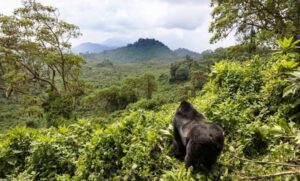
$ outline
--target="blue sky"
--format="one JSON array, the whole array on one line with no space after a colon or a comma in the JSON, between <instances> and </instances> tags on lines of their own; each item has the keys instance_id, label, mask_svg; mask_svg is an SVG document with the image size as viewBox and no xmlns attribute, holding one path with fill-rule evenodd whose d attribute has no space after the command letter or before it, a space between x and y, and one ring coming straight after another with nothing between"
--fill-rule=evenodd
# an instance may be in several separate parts
<instances>
[{"instance_id":1,"label":"blue sky","mask_svg":"<svg viewBox=\"0 0 300 181\"><path fill-rule=\"evenodd\" d=\"M91 42L100 43L110 39L128 42L132 42L140 38L154 38L160 40L172 49L181 48L186 48L200 52L207 49L213 49L222 46L228 46L235 43L233 36L228 37L228 38L213 45L209 44L209 40L212 35L208 31L209 23L211 20L210 14L211 10L210 4L210 0L39 0L41 3L53 6L58 8L62 19L79 26L83 36L71 42L75 45L85 42ZM21 6L22 0L0 0L1 4L0 9L0 13L9 14L16 8Z\"/></svg>"}]
</instances>

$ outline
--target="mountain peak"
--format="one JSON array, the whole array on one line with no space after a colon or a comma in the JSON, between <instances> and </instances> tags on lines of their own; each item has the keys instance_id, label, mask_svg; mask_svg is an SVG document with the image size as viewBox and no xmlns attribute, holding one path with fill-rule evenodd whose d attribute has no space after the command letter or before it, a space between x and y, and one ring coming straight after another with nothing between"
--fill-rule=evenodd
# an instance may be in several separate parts
<instances>
[{"instance_id":1,"label":"mountain peak","mask_svg":"<svg viewBox=\"0 0 300 181\"><path fill-rule=\"evenodd\" d=\"M166 45L159 41L154 39L146 38L140 38L139 40L132 44L129 44L129 46L140 47L155 47L153 46L161 47L169 49Z\"/></svg>"},{"instance_id":2,"label":"mountain peak","mask_svg":"<svg viewBox=\"0 0 300 181\"><path fill-rule=\"evenodd\" d=\"M187 49L181 48L174 51L161 42L155 39L151 38L140 38L135 42L126 46L117 48L112 50L102 51L104 52L86 55L87 58L94 60L107 60L121 62L134 62L138 61L157 60L174 60L182 58L189 56L195 59L199 58L200 54L196 52L191 51Z\"/></svg>"}]
</instances>

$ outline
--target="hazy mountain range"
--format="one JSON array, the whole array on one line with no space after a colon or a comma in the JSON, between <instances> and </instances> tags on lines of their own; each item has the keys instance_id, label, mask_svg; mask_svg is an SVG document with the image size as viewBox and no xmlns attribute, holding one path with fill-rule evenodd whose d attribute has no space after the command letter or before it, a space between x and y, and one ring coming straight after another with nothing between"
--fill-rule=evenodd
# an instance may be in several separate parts
<instances>
[{"instance_id":1,"label":"hazy mountain range","mask_svg":"<svg viewBox=\"0 0 300 181\"><path fill-rule=\"evenodd\" d=\"M201 54L197 52L192 51L184 48L180 48L178 49L177 49L173 51L176 56L180 58L183 58L187 56L187 55L194 59L197 59L201 57Z\"/></svg>"},{"instance_id":2,"label":"hazy mountain range","mask_svg":"<svg viewBox=\"0 0 300 181\"><path fill-rule=\"evenodd\" d=\"M73 49L72 47L72 52L77 53L100 53L107 50L111 50L116 48L117 47L112 47L105 45L95 43L87 42L74 47Z\"/></svg>"},{"instance_id":3,"label":"hazy mountain range","mask_svg":"<svg viewBox=\"0 0 300 181\"><path fill-rule=\"evenodd\" d=\"M157 40L153 39L142 39L142 38L132 44L129 44L125 46L119 47L114 47L104 44L88 43L84 43L77 46L72 49L73 52L78 53L82 53L87 59L92 60L100 60L98 61L107 60L121 62L131 62L153 60L174 60L186 57L187 55L195 59L200 58L201 54L182 48L174 50L174 51L161 42Z\"/></svg>"}]
</instances>

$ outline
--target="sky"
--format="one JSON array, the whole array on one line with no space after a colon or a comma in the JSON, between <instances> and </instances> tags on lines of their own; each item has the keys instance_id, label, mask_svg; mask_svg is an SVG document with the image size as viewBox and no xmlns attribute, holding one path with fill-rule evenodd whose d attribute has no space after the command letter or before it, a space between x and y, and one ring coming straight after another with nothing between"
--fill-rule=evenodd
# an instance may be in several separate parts
<instances>
[{"instance_id":1,"label":"sky","mask_svg":"<svg viewBox=\"0 0 300 181\"><path fill-rule=\"evenodd\" d=\"M77 39L72 40L73 45L77 45L81 43L88 42L99 43L108 42L112 43L118 41L131 43L141 38L154 38L164 43L172 49L181 48L186 48L194 51L201 52L208 49L212 49L229 46L235 44L235 38L231 35L227 38L214 44L209 43L212 34L207 31L211 20L210 13L212 9L210 6L210 0L37 0L43 4L53 6L59 9L60 18L68 22L79 26L80 30L83 35ZM0 13L8 15L15 9L22 6L22 0L0 0Z\"/></svg>"}]
</instances>

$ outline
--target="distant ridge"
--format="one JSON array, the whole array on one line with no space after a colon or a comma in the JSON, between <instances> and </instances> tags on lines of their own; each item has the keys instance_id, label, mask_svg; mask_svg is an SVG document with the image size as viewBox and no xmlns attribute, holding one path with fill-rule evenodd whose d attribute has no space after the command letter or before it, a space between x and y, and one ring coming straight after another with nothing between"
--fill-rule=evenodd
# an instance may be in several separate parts
<instances>
[{"instance_id":1,"label":"distant ridge","mask_svg":"<svg viewBox=\"0 0 300 181\"><path fill-rule=\"evenodd\" d=\"M101 43L101 44L111 47L123 47L127 45L127 43L128 45L130 41L128 39L124 38L110 38L106 40Z\"/></svg>"},{"instance_id":2,"label":"distant ridge","mask_svg":"<svg viewBox=\"0 0 300 181\"><path fill-rule=\"evenodd\" d=\"M88 42L87 43L83 43L79 45L74 47L73 49L72 47L72 52L77 53L100 53L104 51L109 50L115 49L115 47L112 47L100 44Z\"/></svg>"},{"instance_id":3,"label":"distant ridge","mask_svg":"<svg viewBox=\"0 0 300 181\"><path fill-rule=\"evenodd\" d=\"M115 62L136 62L140 61L159 60L174 60L184 58L188 55L192 58L196 59L202 56L200 54L183 48L177 49L173 51L167 46L158 40L146 38L141 38L132 44L129 44L126 46L110 50L106 50L102 52L96 53L87 53L83 55L90 60L99 60L97 61L109 60Z\"/></svg>"},{"instance_id":4,"label":"distant ridge","mask_svg":"<svg viewBox=\"0 0 300 181\"><path fill-rule=\"evenodd\" d=\"M130 62L145 61L157 59L162 60L170 60L176 58L172 50L171 50L165 45L159 41L158 41L154 39L142 39L142 38L132 44L128 44L127 46L118 48L112 50L101 52L103 53L85 54L86 58L94 60L106 60L122 62Z\"/></svg>"},{"instance_id":5,"label":"distant ridge","mask_svg":"<svg viewBox=\"0 0 300 181\"><path fill-rule=\"evenodd\" d=\"M201 54L184 48L180 48L175 50L174 51L175 55L179 58L183 58L187 56L188 56L194 59L197 59L201 57Z\"/></svg>"}]
</instances>

